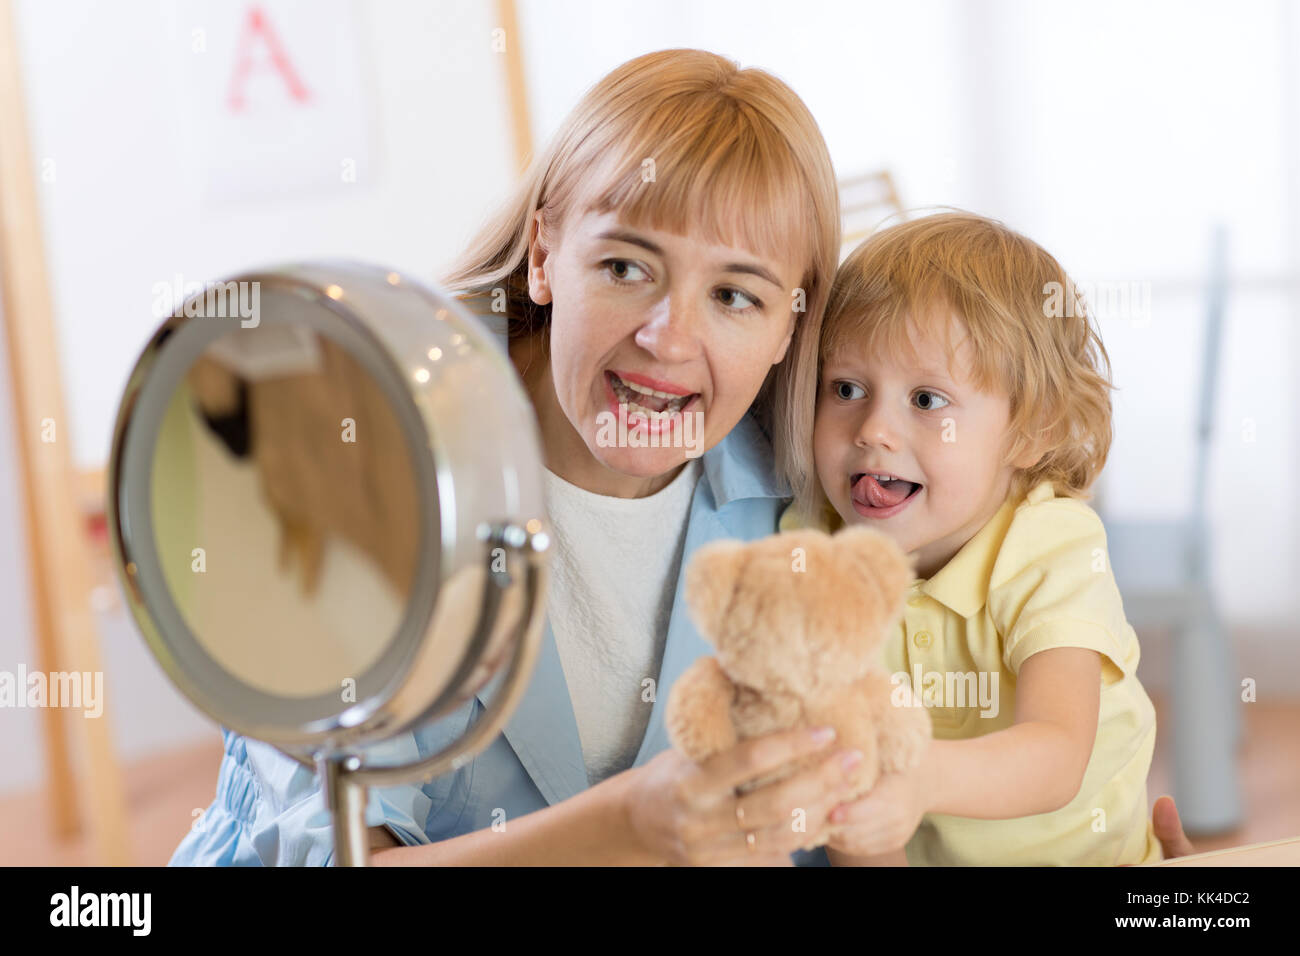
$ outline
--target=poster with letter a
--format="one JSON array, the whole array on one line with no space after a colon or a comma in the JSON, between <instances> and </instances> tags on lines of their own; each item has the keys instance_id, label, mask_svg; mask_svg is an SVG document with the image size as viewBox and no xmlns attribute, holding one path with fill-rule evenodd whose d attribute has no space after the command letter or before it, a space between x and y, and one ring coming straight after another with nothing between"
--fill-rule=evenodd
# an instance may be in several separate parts
<instances>
[{"instance_id":1,"label":"poster with letter a","mask_svg":"<svg viewBox=\"0 0 1300 956\"><path fill-rule=\"evenodd\" d=\"M184 0L167 6L171 14L169 41L173 45L187 138L205 206L365 187L372 174L365 115L357 11L350 0Z\"/></svg>"}]
</instances>

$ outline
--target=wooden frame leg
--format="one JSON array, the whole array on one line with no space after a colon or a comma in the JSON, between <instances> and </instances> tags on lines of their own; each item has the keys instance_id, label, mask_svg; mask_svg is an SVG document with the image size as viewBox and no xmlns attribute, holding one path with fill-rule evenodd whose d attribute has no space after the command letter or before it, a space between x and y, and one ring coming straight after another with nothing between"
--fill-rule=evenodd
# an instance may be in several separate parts
<instances>
[{"instance_id":1,"label":"wooden frame leg","mask_svg":"<svg viewBox=\"0 0 1300 956\"><path fill-rule=\"evenodd\" d=\"M49 675L62 672L100 673L97 627L90 604L91 550L81 510L70 445L71 433L64 407L56 329L46 267L22 85L22 74L12 1L0 0L0 157L0 286L15 418L15 435L24 497L37 665ZM93 718L83 710L48 707L44 720L55 836L66 836L77 828L75 792L90 826L94 863L119 866L130 862L123 782L110 731L110 708L101 700L102 712ZM82 761L83 773L72 773L72 756ZM79 746L70 749L68 731Z\"/></svg>"}]
</instances>

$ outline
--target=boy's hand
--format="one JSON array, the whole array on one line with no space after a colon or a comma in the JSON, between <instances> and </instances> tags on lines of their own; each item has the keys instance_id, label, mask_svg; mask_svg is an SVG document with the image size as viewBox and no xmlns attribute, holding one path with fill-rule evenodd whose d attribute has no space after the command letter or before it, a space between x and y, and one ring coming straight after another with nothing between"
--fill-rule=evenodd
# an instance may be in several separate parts
<instances>
[{"instance_id":1,"label":"boy's hand","mask_svg":"<svg viewBox=\"0 0 1300 956\"><path fill-rule=\"evenodd\" d=\"M841 804L829 815L828 822L842 828L840 832L827 843L828 849L852 856L874 856L902 849L910 839L928 808L928 796L933 790L930 782L932 745L927 741L919 763L908 772L883 774L870 792L855 801Z\"/></svg>"}]
</instances>

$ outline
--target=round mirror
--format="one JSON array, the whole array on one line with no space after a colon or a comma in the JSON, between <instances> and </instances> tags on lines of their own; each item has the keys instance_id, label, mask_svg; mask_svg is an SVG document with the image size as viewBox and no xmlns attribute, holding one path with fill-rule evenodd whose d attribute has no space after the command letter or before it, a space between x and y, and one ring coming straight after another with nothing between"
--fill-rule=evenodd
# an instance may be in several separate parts
<instances>
[{"instance_id":1,"label":"round mirror","mask_svg":"<svg viewBox=\"0 0 1300 956\"><path fill-rule=\"evenodd\" d=\"M235 680L274 698L338 700L347 682L370 673L393 645L413 590L419 545L419 487L414 465L397 418L374 377L337 341L304 326L270 324L226 334L207 344L175 384L160 418L149 475L148 521L158 560L160 597L170 597L182 624L211 662Z\"/></svg>"},{"instance_id":2,"label":"round mirror","mask_svg":"<svg viewBox=\"0 0 1300 956\"><path fill-rule=\"evenodd\" d=\"M160 664L186 696L223 726L270 743L327 773L330 806L339 811L348 787L430 777L483 748L496 735L521 695L541 637L547 547L540 483L541 455L533 411L500 342L458 301L388 270L346 262L319 262L255 272L195 289L153 335L131 374L118 414L110 466L110 524L120 577L135 618ZM364 763L365 748L439 717L479 692L510 663L490 710L460 740L413 766L375 767Z\"/></svg>"}]
</instances>

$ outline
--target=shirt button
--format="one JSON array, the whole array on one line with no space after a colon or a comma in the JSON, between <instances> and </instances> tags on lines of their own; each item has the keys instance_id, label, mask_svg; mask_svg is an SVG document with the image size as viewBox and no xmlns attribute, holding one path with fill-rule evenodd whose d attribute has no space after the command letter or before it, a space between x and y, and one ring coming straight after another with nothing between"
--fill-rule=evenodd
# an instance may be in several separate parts
<instances>
[{"instance_id":1,"label":"shirt button","mask_svg":"<svg viewBox=\"0 0 1300 956\"><path fill-rule=\"evenodd\" d=\"M929 632L921 631L913 634L913 641L916 647L923 649L928 649L931 645L931 636Z\"/></svg>"}]
</instances>

